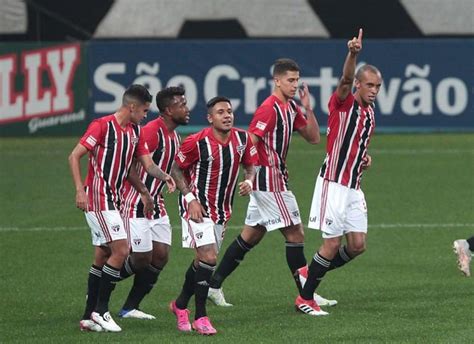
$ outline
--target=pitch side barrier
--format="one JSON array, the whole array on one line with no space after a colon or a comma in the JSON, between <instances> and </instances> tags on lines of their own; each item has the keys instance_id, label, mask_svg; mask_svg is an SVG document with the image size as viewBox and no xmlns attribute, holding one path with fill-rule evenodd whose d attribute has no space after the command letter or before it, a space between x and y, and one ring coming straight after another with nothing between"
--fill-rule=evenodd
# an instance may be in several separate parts
<instances>
[{"instance_id":1,"label":"pitch side barrier","mask_svg":"<svg viewBox=\"0 0 474 344\"><path fill-rule=\"evenodd\" d=\"M301 68L301 80L307 83L313 96L312 103L322 128L327 125L327 103L339 79L347 49L345 40L158 40L141 41L91 41L87 43L58 45L0 44L0 135L76 135L84 130L84 126L93 119L114 112L120 105L121 97L126 87L133 83L145 84L153 94L165 86L184 85L192 115L190 125L181 132L193 132L207 125L205 104L208 99L219 94L231 98L234 108L236 125L246 128L256 107L272 92L271 65L279 57L295 58ZM365 40L359 62L373 64L382 71L384 82L375 105L377 132L441 132L474 131L473 84L473 72L474 38L461 39ZM157 110L154 103L149 118L154 118Z\"/></svg>"}]
</instances>

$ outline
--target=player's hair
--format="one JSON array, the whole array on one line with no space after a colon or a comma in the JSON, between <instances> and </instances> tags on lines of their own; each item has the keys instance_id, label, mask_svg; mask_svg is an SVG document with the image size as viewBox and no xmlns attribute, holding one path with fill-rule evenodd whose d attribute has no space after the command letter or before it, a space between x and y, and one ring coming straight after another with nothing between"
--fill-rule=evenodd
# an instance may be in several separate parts
<instances>
[{"instance_id":1,"label":"player's hair","mask_svg":"<svg viewBox=\"0 0 474 344\"><path fill-rule=\"evenodd\" d=\"M367 71L372 72L372 73L381 75L381 74L378 68L372 65L366 64L365 64L358 69L355 75L355 79L359 80L360 82L363 73Z\"/></svg>"},{"instance_id":2,"label":"player's hair","mask_svg":"<svg viewBox=\"0 0 474 344\"><path fill-rule=\"evenodd\" d=\"M156 94L156 104L160 112L163 113L166 109L167 107L171 105L174 97L177 96L182 96L185 94L185 90L182 86L179 86L175 87L168 87L160 91Z\"/></svg>"},{"instance_id":3,"label":"player's hair","mask_svg":"<svg viewBox=\"0 0 474 344\"><path fill-rule=\"evenodd\" d=\"M152 103L152 96L149 92L147 88L142 85L134 84L127 88L122 98L122 105L127 105L133 102L139 102L140 104L144 104L148 102Z\"/></svg>"},{"instance_id":4,"label":"player's hair","mask_svg":"<svg viewBox=\"0 0 474 344\"><path fill-rule=\"evenodd\" d=\"M285 74L288 71L300 71L300 69L298 65L294 60L287 58L279 58L274 62L273 69L273 76Z\"/></svg>"},{"instance_id":5,"label":"player's hair","mask_svg":"<svg viewBox=\"0 0 474 344\"><path fill-rule=\"evenodd\" d=\"M208 109L208 113L210 113L210 111L214 106L216 104L220 102L226 102L232 105L230 99L226 97L222 96L216 96L208 101L206 105L207 109Z\"/></svg>"}]
</instances>

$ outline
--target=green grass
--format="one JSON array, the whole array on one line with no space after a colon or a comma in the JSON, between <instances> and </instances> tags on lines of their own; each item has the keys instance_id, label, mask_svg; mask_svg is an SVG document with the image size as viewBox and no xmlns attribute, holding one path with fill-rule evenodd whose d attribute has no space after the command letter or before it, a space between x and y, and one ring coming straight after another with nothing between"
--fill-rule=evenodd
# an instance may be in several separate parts
<instances>
[{"instance_id":1,"label":"green grass","mask_svg":"<svg viewBox=\"0 0 474 344\"><path fill-rule=\"evenodd\" d=\"M84 217L74 206L74 191L66 159L78 139L0 139L0 256L2 264L0 271L0 342L42 342L46 343L93 342L190 343L203 341L233 343L319 342L326 343L469 343L474 336L474 278L463 278L457 269L450 246L453 240L474 234L474 135L465 134L433 135L376 135L371 144L373 167L364 175L363 186L369 209L368 251L352 263L327 275L320 288L321 295L338 299L339 306L327 309L332 313L326 318L313 318L296 313L292 306L296 293L285 261L282 235L270 233L225 283L226 298L236 306L224 309L209 305L208 311L219 333L213 338L202 338L195 334L181 334L176 331L174 318L167 310L167 303L179 293L185 271L193 255L192 251L181 249L175 194L168 198L168 207L174 227L173 248L170 261L154 290L141 305L143 309L157 315L156 321L118 320L124 331L118 334L80 333L77 322L83 311L87 273L93 253ZM296 136L290 150L289 162L291 186L298 199L304 224L307 220L315 176L324 156L324 146L309 146ZM244 217L247 199L236 197L234 214L224 244L228 245L238 233ZM117 311L129 290L131 279L120 283L112 296L111 311ZM309 259L321 242L318 232L306 230L306 255Z\"/></svg>"}]
</instances>

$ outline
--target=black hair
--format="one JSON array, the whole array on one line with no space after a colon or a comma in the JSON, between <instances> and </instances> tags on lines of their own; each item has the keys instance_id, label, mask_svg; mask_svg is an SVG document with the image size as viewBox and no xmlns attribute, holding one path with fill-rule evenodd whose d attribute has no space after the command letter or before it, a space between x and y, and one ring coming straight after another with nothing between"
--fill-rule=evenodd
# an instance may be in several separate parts
<instances>
[{"instance_id":1,"label":"black hair","mask_svg":"<svg viewBox=\"0 0 474 344\"><path fill-rule=\"evenodd\" d=\"M134 84L127 88L122 98L122 105L126 105L132 102L138 102L142 104L149 102L151 103L153 98L152 97L147 88L142 85Z\"/></svg>"},{"instance_id":2,"label":"black hair","mask_svg":"<svg viewBox=\"0 0 474 344\"><path fill-rule=\"evenodd\" d=\"M294 60L287 58L280 58L275 61L273 67L273 76L285 74L288 71L300 71L300 69L298 65Z\"/></svg>"},{"instance_id":3,"label":"black hair","mask_svg":"<svg viewBox=\"0 0 474 344\"><path fill-rule=\"evenodd\" d=\"M210 109L216 104L220 102L226 102L232 105L230 99L226 97L222 96L217 96L215 97L214 97L207 102L206 106L209 112Z\"/></svg>"},{"instance_id":4,"label":"black hair","mask_svg":"<svg viewBox=\"0 0 474 344\"><path fill-rule=\"evenodd\" d=\"M168 87L160 91L156 94L156 104L160 112L163 113L166 109L169 105L170 106L175 96L182 96L185 94L185 90L182 86L178 86L176 87Z\"/></svg>"}]
</instances>

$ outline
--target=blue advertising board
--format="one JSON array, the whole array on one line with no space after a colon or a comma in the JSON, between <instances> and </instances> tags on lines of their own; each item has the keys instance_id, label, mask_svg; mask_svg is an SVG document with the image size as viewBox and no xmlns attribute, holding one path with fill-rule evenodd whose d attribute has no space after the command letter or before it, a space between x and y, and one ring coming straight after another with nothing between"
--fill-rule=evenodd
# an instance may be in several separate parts
<instances>
[{"instance_id":1,"label":"blue advertising board","mask_svg":"<svg viewBox=\"0 0 474 344\"><path fill-rule=\"evenodd\" d=\"M301 80L309 85L314 109L322 127L327 124L327 103L338 82L347 50L345 41L339 40L244 40L210 41L195 40L191 41L91 41L89 49L89 63L92 94L90 108L91 116L98 116L113 113L120 105L121 97L126 87L134 82L146 85L154 95L163 87L180 85L184 86L192 116L190 124L194 126L207 125L205 104L208 99L217 95L223 95L232 99L236 125L247 126L256 108L272 91L271 66L277 58L288 57L297 61L301 69ZM474 130L473 87L474 71L472 59L474 52L474 39L425 39L421 40L366 40L358 62L373 64L381 70L384 81L376 103L377 130L399 131L416 130Z\"/></svg>"}]
</instances>

